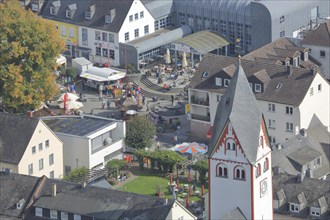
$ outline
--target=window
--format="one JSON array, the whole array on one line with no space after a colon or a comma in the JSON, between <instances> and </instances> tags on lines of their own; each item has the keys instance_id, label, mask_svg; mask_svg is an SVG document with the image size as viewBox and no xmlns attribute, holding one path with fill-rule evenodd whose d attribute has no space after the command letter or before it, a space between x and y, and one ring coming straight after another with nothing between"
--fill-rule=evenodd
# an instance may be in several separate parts
<instances>
[{"instance_id":1,"label":"window","mask_svg":"<svg viewBox=\"0 0 330 220\"><path fill-rule=\"evenodd\" d=\"M133 20L133 15L130 15L129 17L129 21L132 22Z\"/></svg>"},{"instance_id":2,"label":"window","mask_svg":"<svg viewBox=\"0 0 330 220\"><path fill-rule=\"evenodd\" d=\"M53 219L57 219L57 211L55 210L50 210L50 218Z\"/></svg>"},{"instance_id":3,"label":"window","mask_svg":"<svg viewBox=\"0 0 330 220\"><path fill-rule=\"evenodd\" d=\"M259 139L259 146L262 146L263 148L263 142L264 144L263 137L264 136L260 136Z\"/></svg>"},{"instance_id":4,"label":"window","mask_svg":"<svg viewBox=\"0 0 330 220\"><path fill-rule=\"evenodd\" d=\"M226 143L227 147L227 150L236 150L236 145L233 139L227 139Z\"/></svg>"},{"instance_id":5,"label":"window","mask_svg":"<svg viewBox=\"0 0 330 220\"><path fill-rule=\"evenodd\" d=\"M221 86L222 84L222 78L220 78L216 77L215 79L215 83L217 86Z\"/></svg>"},{"instance_id":6,"label":"window","mask_svg":"<svg viewBox=\"0 0 330 220\"><path fill-rule=\"evenodd\" d=\"M269 103L268 106L268 111L271 112L275 112L275 104Z\"/></svg>"},{"instance_id":7,"label":"window","mask_svg":"<svg viewBox=\"0 0 330 220\"><path fill-rule=\"evenodd\" d=\"M76 214L74 214L74 220L81 220L81 216Z\"/></svg>"},{"instance_id":8,"label":"window","mask_svg":"<svg viewBox=\"0 0 330 220\"><path fill-rule=\"evenodd\" d=\"M320 216L320 213L316 211L311 211L311 215L314 216Z\"/></svg>"},{"instance_id":9,"label":"window","mask_svg":"<svg viewBox=\"0 0 330 220\"><path fill-rule=\"evenodd\" d=\"M74 29L73 28L69 28L69 38L74 38Z\"/></svg>"},{"instance_id":10,"label":"window","mask_svg":"<svg viewBox=\"0 0 330 220\"><path fill-rule=\"evenodd\" d=\"M50 154L49 157L49 165L53 165L54 163L54 154Z\"/></svg>"},{"instance_id":11,"label":"window","mask_svg":"<svg viewBox=\"0 0 330 220\"><path fill-rule=\"evenodd\" d=\"M284 37L285 35L285 31L281 31L280 33L280 37Z\"/></svg>"},{"instance_id":12,"label":"window","mask_svg":"<svg viewBox=\"0 0 330 220\"><path fill-rule=\"evenodd\" d=\"M135 29L134 32L135 39L136 38L140 37L139 36L139 29Z\"/></svg>"},{"instance_id":13,"label":"window","mask_svg":"<svg viewBox=\"0 0 330 220\"><path fill-rule=\"evenodd\" d=\"M56 12L55 7L50 7L50 14L55 15L56 15Z\"/></svg>"},{"instance_id":14,"label":"window","mask_svg":"<svg viewBox=\"0 0 330 220\"><path fill-rule=\"evenodd\" d=\"M114 43L114 35L109 33L108 36L109 37L108 41L112 43Z\"/></svg>"},{"instance_id":15,"label":"window","mask_svg":"<svg viewBox=\"0 0 330 220\"><path fill-rule=\"evenodd\" d=\"M49 146L49 140L46 140L45 143L45 147L48 148Z\"/></svg>"},{"instance_id":16,"label":"window","mask_svg":"<svg viewBox=\"0 0 330 220\"><path fill-rule=\"evenodd\" d=\"M293 66L297 67L298 65L298 58L297 57L293 59Z\"/></svg>"},{"instance_id":17,"label":"window","mask_svg":"<svg viewBox=\"0 0 330 220\"><path fill-rule=\"evenodd\" d=\"M228 87L228 86L230 82L230 80L228 79L224 79L224 86L227 87Z\"/></svg>"},{"instance_id":18,"label":"window","mask_svg":"<svg viewBox=\"0 0 330 220\"><path fill-rule=\"evenodd\" d=\"M324 50L320 50L320 57L325 58L326 55Z\"/></svg>"},{"instance_id":19,"label":"window","mask_svg":"<svg viewBox=\"0 0 330 220\"><path fill-rule=\"evenodd\" d=\"M35 215L38 216L42 216L42 208L40 208L36 207L35 210Z\"/></svg>"},{"instance_id":20,"label":"window","mask_svg":"<svg viewBox=\"0 0 330 220\"><path fill-rule=\"evenodd\" d=\"M309 56L308 52L305 52L304 55L304 60L307 61L309 57Z\"/></svg>"},{"instance_id":21,"label":"window","mask_svg":"<svg viewBox=\"0 0 330 220\"><path fill-rule=\"evenodd\" d=\"M156 30L160 29L159 28L159 21L155 21L154 24L155 31Z\"/></svg>"},{"instance_id":22,"label":"window","mask_svg":"<svg viewBox=\"0 0 330 220\"><path fill-rule=\"evenodd\" d=\"M125 41L129 41L129 32L126 32L125 35Z\"/></svg>"},{"instance_id":23,"label":"window","mask_svg":"<svg viewBox=\"0 0 330 220\"><path fill-rule=\"evenodd\" d=\"M43 143L40 143L38 146L39 151L42 151L43 149Z\"/></svg>"},{"instance_id":24,"label":"window","mask_svg":"<svg viewBox=\"0 0 330 220\"><path fill-rule=\"evenodd\" d=\"M61 220L68 220L68 213L66 212L61 212Z\"/></svg>"},{"instance_id":25,"label":"window","mask_svg":"<svg viewBox=\"0 0 330 220\"><path fill-rule=\"evenodd\" d=\"M36 152L36 146L33 146L32 149L32 154L35 154Z\"/></svg>"},{"instance_id":26,"label":"window","mask_svg":"<svg viewBox=\"0 0 330 220\"><path fill-rule=\"evenodd\" d=\"M320 158L316 158L318 159L314 160L314 168L320 166L321 160Z\"/></svg>"},{"instance_id":27,"label":"window","mask_svg":"<svg viewBox=\"0 0 330 220\"><path fill-rule=\"evenodd\" d=\"M266 156L264 163L264 172L266 172L269 168L269 160Z\"/></svg>"},{"instance_id":28,"label":"window","mask_svg":"<svg viewBox=\"0 0 330 220\"><path fill-rule=\"evenodd\" d=\"M111 16L109 15L105 15L105 23L110 24L111 22Z\"/></svg>"},{"instance_id":29,"label":"window","mask_svg":"<svg viewBox=\"0 0 330 220\"><path fill-rule=\"evenodd\" d=\"M31 4L32 8L32 11L34 11L38 12L39 11L39 7L38 4Z\"/></svg>"},{"instance_id":30,"label":"window","mask_svg":"<svg viewBox=\"0 0 330 220\"><path fill-rule=\"evenodd\" d=\"M141 11L140 14L140 18L144 18L144 11Z\"/></svg>"},{"instance_id":31,"label":"window","mask_svg":"<svg viewBox=\"0 0 330 220\"><path fill-rule=\"evenodd\" d=\"M51 171L49 174L49 178L54 179L54 171Z\"/></svg>"},{"instance_id":32,"label":"window","mask_svg":"<svg viewBox=\"0 0 330 220\"><path fill-rule=\"evenodd\" d=\"M87 28L82 28L82 45L87 46L88 46L88 32Z\"/></svg>"},{"instance_id":33,"label":"window","mask_svg":"<svg viewBox=\"0 0 330 220\"><path fill-rule=\"evenodd\" d=\"M241 166L236 166L234 169L234 179L239 180L245 180L246 176L245 169Z\"/></svg>"},{"instance_id":34,"label":"window","mask_svg":"<svg viewBox=\"0 0 330 220\"><path fill-rule=\"evenodd\" d=\"M99 31L95 31L95 40L101 40L101 32Z\"/></svg>"},{"instance_id":35,"label":"window","mask_svg":"<svg viewBox=\"0 0 330 220\"><path fill-rule=\"evenodd\" d=\"M285 21L285 16L283 14L280 18L280 23L284 23Z\"/></svg>"},{"instance_id":36,"label":"window","mask_svg":"<svg viewBox=\"0 0 330 220\"><path fill-rule=\"evenodd\" d=\"M322 90L322 84L318 84L318 92L321 92Z\"/></svg>"},{"instance_id":37,"label":"window","mask_svg":"<svg viewBox=\"0 0 330 220\"><path fill-rule=\"evenodd\" d=\"M39 159L39 170L42 170L44 168L43 159Z\"/></svg>"},{"instance_id":38,"label":"window","mask_svg":"<svg viewBox=\"0 0 330 220\"><path fill-rule=\"evenodd\" d=\"M209 74L208 72L203 72L202 76L203 78L207 78Z\"/></svg>"},{"instance_id":39,"label":"window","mask_svg":"<svg viewBox=\"0 0 330 220\"><path fill-rule=\"evenodd\" d=\"M287 106L286 107L286 114L289 115L293 115L293 107Z\"/></svg>"},{"instance_id":40,"label":"window","mask_svg":"<svg viewBox=\"0 0 330 220\"><path fill-rule=\"evenodd\" d=\"M103 32L102 33L102 41L107 41L107 35L108 37L107 33Z\"/></svg>"},{"instance_id":41,"label":"window","mask_svg":"<svg viewBox=\"0 0 330 220\"><path fill-rule=\"evenodd\" d=\"M228 178L228 170L226 166L227 165L225 165L221 163L220 162L217 166L216 171L216 176L219 177L223 177Z\"/></svg>"},{"instance_id":42,"label":"window","mask_svg":"<svg viewBox=\"0 0 330 220\"><path fill-rule=\"evenodd\" d=\"M275 144L276 142L276 140L274 136L269 136L269 139L271 144Z\"/></svg>"},{"instance_id":43,"label":"window","mask_svg":"<svg viewBox=\"0 0 330 220\"><path fill-rule=\"evenodd\" d=\"M292 204L291 202L290 207L290 211L295 212L299 212L299 206L296 204Z\"/></svg>"},{"instance_id":44,"label":"window","mask_svg":"<svg viewBox=\"0 0 330 220\"><path fill-rule=\"evenodd\" d=\"M85 19L91 19L91 12L85 12Z\"/></svg>"},{"instance_id":45,"label":"window","mask_svg":"<svg viewBox=\"0 0 330 220\"><path fill-rule=\"evenodd\" d=\"M149 26L147 25L145 26L144 27L144 33L145 35L149 33Z\"/></svg>"},{"instance_id":46,"label":"window","mask_svg":"<svg viewBox=\"0 0 330 220\"><path fill-rule=\"evenodd\" d=\"M96 47L96 56L101 56L101 48L100 47Z\"/></svg>"},{"instance_id":47,"label":"window","mask_svg":"<svg viewBox=\"0 0 330 220\"><path fill-rule=\"evenodd\" d=\"M275 129L275 120L271 119L269 119L268 122L269 122L268 127L270 129Z\"/></svg>"},{"instance_id":48,"label":"window","mask_svg":"<svg viewBox=\"0 0 330 220\"><path fill-rule=\"evenodd\" d=\"M112 59L115 59L115 51L110 49L109 52L110 56L108 56Z\"/></svg>"},{"instance_id":49,"label":"window","mask_svg":"<svg viewBox=\"0 0 330 220\"><path fill-rule=\"evenodd\" d=\"M231 148L231 146L229 142L227 142L227 150L230 150Z\"/></svg>"},{"instance_id":50,"label":"window","mask_svg":"<svg viewBox=\"0 0 330 220\"><path fill-rule=\"evenodd\" d=\"M68 18L72 18L72 12L70 10L66 10L66 17Z\"/></svg>"},{"instance_id":51,"label":"window","mask_svg":"<svg viewBox=\"0 0 330 220\"><path fill-rule=\"evenodd\" d=\"M108 49L107 48L103 48L102 51L102 56L104 57L108 57Z\"/></svg>"},{"instance_id":52,"label":"window","mask_svg":"<svg viewBox=\"0 0 330 220\"><path fill-rule=\"evenodd\" d=\"M134 16L135 20L138 20L139 18L139 16L137 12Z\"/></svg>"},{"instance_id":53,"label":"window","mask_svg":"<svg viewBox=\"0 0 330 220\"><path fill-rule=\"evenodd\" d=\"M310 94L312 97L313 93L313 87L311 87L310 90Z\"/></svg>"},{"instance_id":54,"label":"window","mask_svg":"<svg viewBox=\"0 0 330 220\"><path fill-rule=\"evenodd\" d=\"M66 27L64 26L60 26L60 31L62 36L66 36Z\"/></svg>"},{"instance_id":55,"label":"window","mask_svg":"<svg viewBox=\"0 0 330 220\"><path fill-rule=\"evenodd\" d=\"M28 175L32 175L33 173L33 164L29 164L28 167Z\"/></svg>"},{"instance_id":56,"label":"window","mask_svg":"<svg viewBox=\"0 0 330 220\"><path fill-rule=\"evenodd\" d=\"M221 101L221 95L217 95L216 97L218 98L216 98L218 103L219 102Z\"/></svg>"},{"instance_id":57,"label":"window","mask_svg":"<svg viewBox=\"0 0 330 220\"><path fill-rule=\"evenodd\" d=\"M259 177L261 174L261 165L259 162L256 168L256 177Z\"/></svg>"},{"instance_id":58,"label":"window","mask_svg":"<svg viewBox=\"0 0 330 220\"><path fill-rule=\"evenodd\" d=\"M255 92L261 92L261 85L259 84L255 84Z\"/></svg>"},{"instance_id":59,"label":"window","mask_svg":"<svg viewBox=\"0 0 330 220\"><path fill-rule=\"evenodd\" d=\"M286 125L286 131L291 132L293 132L293 123L291 123L287 122Z\"/></svg>"}]
</instances>

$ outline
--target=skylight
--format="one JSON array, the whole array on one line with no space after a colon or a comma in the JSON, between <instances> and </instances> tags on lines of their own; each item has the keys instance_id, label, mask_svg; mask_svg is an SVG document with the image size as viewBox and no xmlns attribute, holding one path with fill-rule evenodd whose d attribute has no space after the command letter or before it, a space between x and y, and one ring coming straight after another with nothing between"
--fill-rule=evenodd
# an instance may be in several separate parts
<instances>
[{"instance_id":1,"label":"skylight","mask_svg":"<svg viewBox=\"0 0 330 220\"><path fill-rule=\"evenodd\" d=\"M203 78L207 78L209 74L208 72L203 72L202 76Z\"/></svg>"}]
</instances>

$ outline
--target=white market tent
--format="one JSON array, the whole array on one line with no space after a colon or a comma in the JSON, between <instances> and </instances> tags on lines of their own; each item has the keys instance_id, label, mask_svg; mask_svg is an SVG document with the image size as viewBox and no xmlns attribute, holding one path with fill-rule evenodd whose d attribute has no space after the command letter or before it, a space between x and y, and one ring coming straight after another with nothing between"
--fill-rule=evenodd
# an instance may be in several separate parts
<instances>
[{"instance_id":1,"label":"white market tent","mask_svg":"<svg viewBox=\"0 0 330 220\"><path fill-rule=\"evenodd\" d=\"M56 59L56 64L59 66L63 64L66 66L67 61L65 57L66 56L64 56L60 54Z\"/></svg>"},{"instance_id":2,"label":"white market tent","mask_svg":"<svg viewBox=\"0 0 330 220\"><path fill-rule=\"evenodd\" d=\"M81 73L80 77L88 79L95 81L102 82L109 81L113 81L121 79L125 77L126 75L126 73L122 71L114 70L116 69L106 68L101 68L92 66L87 70L86 70Z\"/></svg>"}]
</instances>

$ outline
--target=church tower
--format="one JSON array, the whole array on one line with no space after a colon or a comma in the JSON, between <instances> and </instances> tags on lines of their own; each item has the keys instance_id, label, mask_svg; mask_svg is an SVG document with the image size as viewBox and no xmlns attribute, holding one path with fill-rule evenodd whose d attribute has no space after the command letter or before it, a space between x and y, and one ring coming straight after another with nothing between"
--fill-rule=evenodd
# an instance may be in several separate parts
<instances>
[{"instance_id":1,"label":"church tower","mask_svg":"<svg viewBox=\"0 0 330 220\"><path fill-rule=\"evenodd\" d=\"M250 87L239 58L238 67L218 106L213 127L213 134L211 138L208 152L209 172L209 198L208 205L209 219L230 219L240 217L243 219L263 219L268 220L273 219L273 208L271 162L271 150L268 138L265 122L262 114L258 107L256 99Z\"/></svg>"}]
</instances>

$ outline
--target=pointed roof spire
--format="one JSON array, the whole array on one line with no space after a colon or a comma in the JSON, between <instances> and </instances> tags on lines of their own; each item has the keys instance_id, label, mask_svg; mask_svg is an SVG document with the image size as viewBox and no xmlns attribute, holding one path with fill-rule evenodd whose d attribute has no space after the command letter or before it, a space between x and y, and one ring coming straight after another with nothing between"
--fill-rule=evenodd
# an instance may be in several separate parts
<instances>
[{"instance_id":1,"label":"pointed roof spire","mask_svg":"<svg viewBox=\"0 0 330 220\"><path fill-rule=\"evenodd\" d=\"M247 158L251 164L255 165L256 161L260 130L260 126L262 119L262 114L258 107L256 99L250 87L241 63L240 57L238 60L238 67L230 82L230 83L223 96L220 103L218 105L213 127L213 132L208 153L210 157L226 125L229 120L231 123L243 150Z\"/></svg>"}]
</instances>

